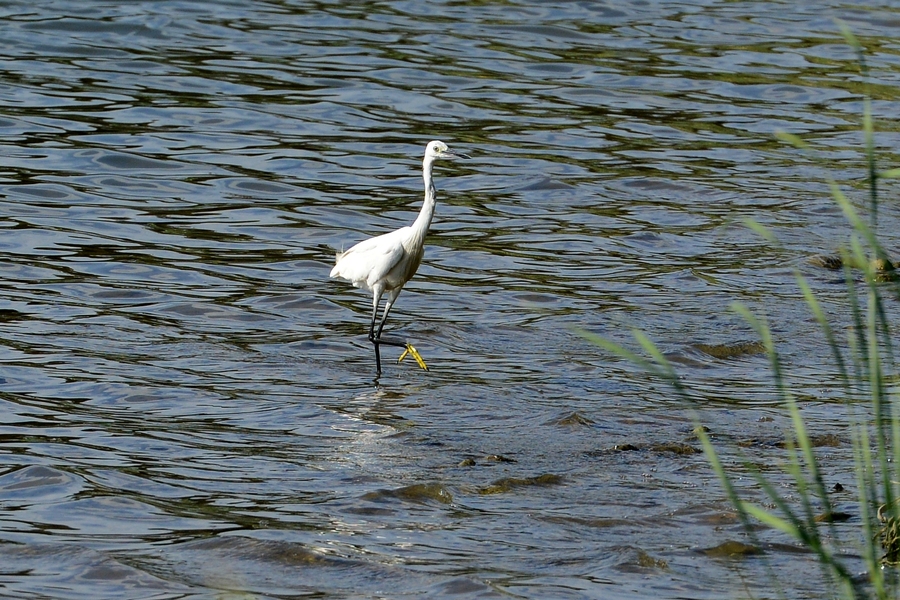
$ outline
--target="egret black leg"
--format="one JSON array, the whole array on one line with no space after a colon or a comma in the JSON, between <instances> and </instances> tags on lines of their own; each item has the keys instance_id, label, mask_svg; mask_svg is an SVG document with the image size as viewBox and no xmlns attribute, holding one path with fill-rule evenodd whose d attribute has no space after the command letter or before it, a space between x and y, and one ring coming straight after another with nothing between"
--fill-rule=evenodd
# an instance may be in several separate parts
<instances>
[{"instance_id":1,"label":"egret black leg","mask_svg":"<svg viewBox=\"0 0 900 600\"><path fill-rule=\"evenodd\" d=\"M381 374L380 344L403 348L407 350L412 349L415 353L415 349L410 346L408 342L398 340L382 338L382 333L389 313L393 303L389 301L386 303L383 314L376 331L377 312L378 310L378 299L374 304L373 314L368 338L373 344L375 353L377 374ZM416 361L421 361L421 358L417 358Z\"/></svg>"},{"instance_id":2,"label":"egret black leg","mask_svg":"<svg viewBox=\"0 0 900 600\"><path fill-rule=\"evenodd\" d=\"M373 340L375 354L376 360L376 370L377 374L381 374L382 370L381 371L380 349L380 345L378 340Z\"/></svg>"},{"instance_id":3,"label":"egret black leg","mask_svg":"<svg viewBox=\"0 0 900 600\"><path fill-rule=\"evenodd\" d=\"M384 312L380 323L378 329L375 339L381 340L381 335L389 313L392 307L392 302L388 301L385 306ZM374 319L373 321L373 328L374 326Z\"/></svg>"},{"instance_id":4,"label":"egret black leg","mask_svg":"<svg viewBox=\"0 0 900 600\"><path fill-rule=\"evenodd\" d=\"M368 338L373 344L375 353L377 374L381 374L380 345L380 341L375 334L375 324L377 319L378 303L378 299L375 300L370 330ZM380 337L381 328L380 326L378 332ZM383 322L382 320L381 326L383 326Z\"/></svg>"}]
</instances>

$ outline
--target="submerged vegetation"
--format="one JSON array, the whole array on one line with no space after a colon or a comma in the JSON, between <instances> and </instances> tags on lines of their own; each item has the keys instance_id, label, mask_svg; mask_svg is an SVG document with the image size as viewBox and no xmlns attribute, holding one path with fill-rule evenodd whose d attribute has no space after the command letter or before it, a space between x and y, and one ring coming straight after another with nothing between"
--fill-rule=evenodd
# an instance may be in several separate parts
<instances>
[{"instance_id":1,"label":"submerged vegetation","mask_svg":"<svg viewBox=\"0 0 900 600\"><path fill-rule=\"evenodd\" d=\"M852 325L844 340L835 330L805 277L797 270L796 282L831 351L839 392L846 408L854 460L856 481L859 533L853 540L840 540L836 525L851 517L833 506L815 450L815 437L807 429L798 399L803 394L788 382L786 365L781 358L766 317L756 314L740 302L731 306L751 326L758 338L753 347L766 354L773 375L777 397L790 416L791 430L787 432L785 472L792 486L786 493L747 459L742 466L753 476L766 499L765 503L746 500L735 485L736 476L725 466L705 427L698 422L695 432L755 548L759 524L779 530L815 553L836 596L848 598L890 598L900 594L895 568L900 562L900 392L894 384L898 372L892 335L894 331L884 301L890 297L900 300L900 288L892 261L877 237L880 180L900 177L900 168L881 171L877 169L871 103L868 93L864 101L862 125L867 171L868 200L863 211L831 179L829 183L833 197L849 224L849 233L841 256L822 260L820 266L843 270L846 292L846 306ZM667 358L645 334L637 330L633 333L644 354L639 354L606 339L584 332L585 337L668 381L683 400L691 406L694 398ZM842 27L844 37L855 52L866 86L869 77L862 45L846 27ZM773 233L755 221L746 221L747 225L771 243L779 243ZM804 151L811 147L796 135L780 133L778 138ZM866 573L858 575L860 556Z\"/></svg>"}]
</instances>

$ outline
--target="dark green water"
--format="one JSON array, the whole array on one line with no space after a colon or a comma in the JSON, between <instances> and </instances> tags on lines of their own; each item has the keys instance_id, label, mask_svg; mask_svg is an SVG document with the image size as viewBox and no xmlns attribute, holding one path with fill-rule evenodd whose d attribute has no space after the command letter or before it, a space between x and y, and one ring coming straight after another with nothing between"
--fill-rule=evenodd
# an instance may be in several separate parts
<instances>
[{"instance_id":1,"label":"dark green water","mask_svg":"<svg viewBox=\"0 0 900 600\"><path fill-rule=\"evenodd\" d=\"M799 296L793 270L804 272L841 333L848 320L840 275L809 263L810 256L833 253L847 239L842 213L832 204L825 177L834 176L863 209L866 199L860 129L863 84L853 55L833 22L843 18L867 46L881 167L900 166L900 21L895 4L837 2L7 2L0 6L0 596L17 598L659 598L822 597L820 570L777 532L761 531L765 555L725 558L705 552L729 541L747 541L692 434L691 414L675 401L671 391L573 333L579 327L627 344L631 327L644 329L677 364L702 401L701 419L719 439L737 442L778 481L787 416L776 404L765 357L715 349L752 348L753 331L728 308L733 300L767 316L794 381L808 393L802 405L812 431L830 441L821 450L828 484L843 483L846 496L835 496L837 507L853 510L854 483L849 431L836 399L829 351ZM420 172L424 144L437 138L472 156L466 163L439 164L437 215L419 272L400 297L387 328L414 342L432 368L427 374L385 349L385 373L376 381L371 345L365 340L371 299L348 285L327 279L336 250L412 222L421 202ZM897 248L899 185L887 182L880 229L887 248ZM773 137L785 129L817 144L814 156L786 146ZM766 245L740 222L748 217L772 227L782 245ZM859 517L838 525L852 559ZM722 443L726 461L735 469L736 444Z\"/></svg>"}]
</instances>

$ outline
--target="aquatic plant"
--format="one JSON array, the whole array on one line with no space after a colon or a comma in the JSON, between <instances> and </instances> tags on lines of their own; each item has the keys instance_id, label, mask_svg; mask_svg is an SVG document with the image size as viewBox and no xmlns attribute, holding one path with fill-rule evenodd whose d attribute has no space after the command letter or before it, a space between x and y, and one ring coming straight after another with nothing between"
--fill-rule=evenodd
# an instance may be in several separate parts
<instances>
[{"instance_id":1,"label":"aquatic plant","mask_svg":"<svg viewBox=\"0 0 900 600\"><path fill-rule=\"evenodd\" d=\"M900 396L892 383L897 372L890 325L883 302L888 293L900 299L900 286L885 248L878 242L877 227L879 180L900 177L900 168L878 172L875 156L874 131L870 95L865 89L862 124L867 171L869 220L864 218L834 180L828 180L832 195L849 223L849 238L839 260L832 261L843 269L852 328L845 341L839 338L810 286L798 269L795 273L797 284L829 347L849 419L856 478L857 500L861 533L853 545L859 549L866 568L865 578L854 575L853 558L842 553L835 523L841 517L830 502L828 490L797 400L799 394L792 388L765 316L755 314L742 302L731 306L752 327L766 351L779 401L790 414L791 429L787 434L785 471L797 500L791 499L747 459L742 466L752 475L768 501L765 505L745 499L737 489L735 481L698 417L696 432L711 465L751 539L756 542L759 523L783 532L813 551L837 595L848 598L896 598L900 592L894 567L900 562ZM659 348L642 331L633 332L643 354L601 337L582 331L584 337L667 381L687 404L694 406L694 397ZM841 24L843 36L855 51L865 84L869 77L863 48L852 32ZM770 243L779 243L770 230L750 219L745 223ZM811 147L795 134L779 133L778 138L803 150Z\"/></svg>"}]
</instances>

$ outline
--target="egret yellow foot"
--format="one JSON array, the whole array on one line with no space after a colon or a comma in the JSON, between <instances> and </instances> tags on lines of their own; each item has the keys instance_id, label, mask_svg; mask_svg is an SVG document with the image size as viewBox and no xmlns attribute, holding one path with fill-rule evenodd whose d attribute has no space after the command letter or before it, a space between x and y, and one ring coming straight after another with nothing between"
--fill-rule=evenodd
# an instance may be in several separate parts
<instances>
[{"instance_id":1,"label":"egret yellow foot","mask_svg":"<svg viewBox=\"0 0 900 600\"><path fill-rule=\"evenodd\" d=\"M428 367L419 353L411 344L407 343L405 346L405 349L398 359L398 363L400 362L408 355L412 356L417 363L423 370L428 371Z\"/></svg>"}]
</instances>

